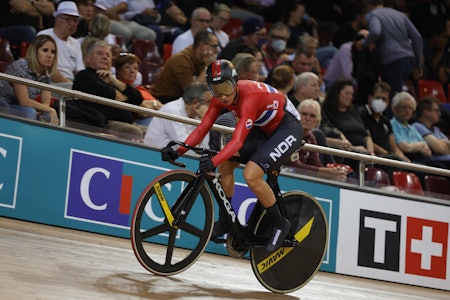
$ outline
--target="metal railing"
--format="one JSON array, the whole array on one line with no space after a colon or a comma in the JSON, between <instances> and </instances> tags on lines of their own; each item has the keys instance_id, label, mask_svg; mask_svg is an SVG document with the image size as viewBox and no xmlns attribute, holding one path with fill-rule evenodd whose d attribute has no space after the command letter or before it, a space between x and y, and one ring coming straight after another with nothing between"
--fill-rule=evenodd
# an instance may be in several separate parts
<instances>
[{"instance_id":1,"label":"metal railing","mask_svg":"<svg viewBox=\"0 0 450 300\"><path fill-rule=\"evenodd\" d=\"M164 118L197 126L201 121L158 111L114 100L60 87L10 75L0 72L0 80L6 80L12 82L23 84L45 90L64 95L59 101L60 127L66 127L66 102L75 98L130 111L138 113L144 113L151 116ZM400 161L362 154L311 144L306 144L302 147L306 150L317 152L339 157L351 159L359 161L359 169L358 185L360 188L364 187L364 172L366 164L378 164L397 168L417 171L450 178L450 171L444 169ZM215 124L211 129L225 133L232 133L235 129L228 127Z\"/></svg>"}]
</instances>

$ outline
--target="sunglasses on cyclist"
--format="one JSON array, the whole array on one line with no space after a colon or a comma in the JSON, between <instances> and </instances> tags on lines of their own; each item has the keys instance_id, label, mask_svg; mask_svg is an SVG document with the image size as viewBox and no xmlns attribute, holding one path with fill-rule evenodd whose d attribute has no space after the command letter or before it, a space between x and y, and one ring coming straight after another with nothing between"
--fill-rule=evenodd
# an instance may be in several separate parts
<instances>
[{"instance_id":1,"label":"sunglasses on cyclist","mask_svg":"<svg viewBox=\"0 0 450 300\"><path fill-rule=\"evenodd\" d=\"M229 96L234 93L235 89L235 84L231 83L230 81L226 81L218 84L210 84L209 86L210 90L214 97L218 97L222 95Z\"/></svg>"}]
</instances>

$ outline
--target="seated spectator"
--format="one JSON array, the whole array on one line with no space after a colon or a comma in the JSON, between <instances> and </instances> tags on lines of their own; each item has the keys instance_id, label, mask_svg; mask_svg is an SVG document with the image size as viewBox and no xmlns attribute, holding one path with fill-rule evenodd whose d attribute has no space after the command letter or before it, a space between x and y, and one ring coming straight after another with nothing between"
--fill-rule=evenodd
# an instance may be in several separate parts
<instances>
[{"instance_id":1,"label":"seated spectator","mask_svg":"<svg viewBox=\"0 0 450 300\"><path fill-rule=\"evenodd\" d=\"M450 166L450 143L449 139L439 128L435 126L439 121L441 113L440 110L440 103L438 99L429 97L425 97L418 102L416 114L417 116L417 121L413 123L413 125L421 135L431 150L432 152L432 156L430 160L425 163L428 165L448 169Z\"/></svg>"},{"instance_id":2,"label":"seated spectator","mask_svg":"<svg viewBox=\"0 0 450 300\"><path fill-rule=\"evenodd\" d=\"M288 95L289 91L293 88L294 84L294 71L291 66L285 65L280 65L276 67L275 67L272 73L272 80L271 85L276 88L281 92L286 95Z\"/></svg>"},{"instance_id":3,"label":"seated spectator","mask_svg":"<svg viewBox=\"0 0 450 300\"><path fill-rule=\"evenodd\" d=\"M156 41L161 54L163 50L164 38L164 33L162 29L159 24L161 20L161 12L168 11L175 5L169 0L156 1L150 0L133 0L128 2L128 11L123 14L124 19L134 21L153 30L157 34Z\"/></svg>"},{"instance_id":4,"label":"seated spectator","mask_svg":"<svg viewBox=\"0 0 450 300\"><path fill-rule=\"evenodd\" d=\"M352 104L354 90L352 80L348 79L341 79L335 81L330 87L323 103L323 120L320 128L323 130L327 137L327 141L330 146L337 147L342 149L364 154L375 155L373 141L363 122L354 108ZM350 165L354 170L358 170L357 161L345 158L344 163Z\"/></svg>"},{"instance_id":5,"label":"seated spectator","mask_svg":"<svg viewBox=\"0 0 450 300\"><path fill-rule=\"evenodd\" d=\"M97 0L96 2L97 6L103 6L106 10L102 12L104 13L110 18L111 22L111 26L110 30L114 35L123 37L125 39L125 43L128 45L130 44L132 39L135 38L154 42L156 39L156 33L151 29L145 26L141 25L134 21L130 20L123 19L122 15L128 11L128 1L122 0Z\"/></svg>"},{"instance_id":6,"label":"seated spectator","mask_svg":"<svg viewBox=\"0 0 450 300\"><path fill-rule=\"evenodd\" d=\"M0 7L1 9L0 17L2 17L2 21L8 21L7 25L24 25L33 26L37 32L38 31L53 26L53 14L55 10L55 4L50 0L17 0L13 1L1 1ZM8 19L3 20L4 15Z\"/></svg>"},{"instance_id":7,"label":"seated spectator","mask_svg":"<svg viewBox=\"0 0 450 300\"><path fill-rule=\"evenodd\" d=\"M81 46L82 51L83 55L83 59L86 51L86 46L91 42L88 40L96 39L105 40L112 48L112 52L120 52L121 49L117 46L115 36L110 33L110 20L106 15L102 14L97 14L90 22L89 27L89 31L87 36L81 37L78 40Z\"/></svg>"},{"instance_id":8,"label":"seated spectator","mask_svg":"<svg viewBox=\"0 0 450 300\"><path fill-rule=\"evenodd\" d=\"M318 176L333 179L337 179L344 182L348 174L343 168L332 168L324 167L324 164L320 160L319 153L306 150L300 148L298 161L286 163L291 166L307 170L316 171ZM303 100L298 107L301 118L301 122L303 130L303 138L307 144L317 145L315 136L311 131L319 126L321 119L321 109L320 105L317 101L310 99Z\"/></svg>"},{"instance_id":9,"label":"seated spectator","mask_svg":"<svg viewBox=\"0 0 450 300\"><path fill-rule=\"evenodd\" d=\"M252 55L248 53L238 53L232 61L233 65L235 66L238 77L241 80L253 80L258 81L259 76L259 72L258 63L256 60L256 58Z\"/></svg>"},{"instance_id":10,"label":"seated spectator","mask_svg":"<svg viewBox=\"0 0 450 300\"><path fill-rule=\"evenodd\" d=\"M37 119L38 115L43 114L43 119L53 124L59 124L58 116L55 110L51 106L51 95L50 91L37 88L18 83L14 83L6 81L0 81L0 88L1 92L0 100L7 102L10 106L12 113L24 116L28 118ZM28 48L26 56L11 63L7 68L5 73L27 79L38 81L44 83L50 83L50 75L56 71L57 57L57 50L56 43L52 37L47 35L42 35L35 38Z\"/></svg>"},{"instance_id":11,"label":"seated spectator","mask_svg":"<svg viewBox=\"0 0 450 300\"><path fill-rule=\"evenodd\" d=\"M74 2L70 1L63 1L58 4L57 10L54 12L55 22L54 27L43 30L37 33L38 35L45 34L52 36L56 42L58 51L57 70L52 76L52 84L71 89L74 78L77 73L85 68L83 63L81 47L77 40L71 36L76 31L80 16Z\"/></svg>"},{"instance_id":12,"label":"seated spectator","mask_svg":"<svg viewBox=\"0 0 450 300\"><path fill-rule=\"evenodd\" d=\"M141 62L139 58L135 55L131 53L120 53L118 57L115 59L115 63L116 77L121 81L132 86L140 92L143 98L141 105L143 107L151 109L158 110L162 107L162 103L153 96L148 89L148 88L141 85L135 85L136 78L139 72L139 66ZM151 116L144 114L135 114L136 119L135 124L147 126L151 120Z\"/></svg>"},{"instance_id":13,"label":"seated spectator","mask_svg":"<svg viewBox=\"0 0 450 300\"><path fill-rule=\"evenodd\" d=\"M183 97L165 104L160 110L162 112L193 119L201 120L208 108L209 103L212 97L206 82L191 82L186 88L183 94ZM151 121L145 134L144 143L156 148L163 148L171 141L184 141L197 126L170 120L164 118L154 117ZM202 142L199 145L200 147L209 148L209 135L206 135Z\"/></svg>"},{"instance_id":14,"label":"seated spectator","mask_svg":"<svg viewBox=\"0 0 450 300\"><path fill-rule=\"evenodd\" d=\"M318 39L319 39L317 28L317 21L313 18L309 16L306 12L305 6L303 2L299 0L290 1L290 5L288 5L283 17L282 20L289 27L291 34L287 42L286 53L291 54L295 52L299 45L299 37L306 33Z\"/></svg>"},{"instance_id":15,"label":"seated spectator","mask_svg":"<svg viewBox=\"0 0 450 300\"><path fill-rule=\"evenodd\" d=\"M383 113L390 103L389 94L390 96L390 86L384 82L379 82L374 84L368 98L368 102L359 113L360 116L371 136L374 144L374 151L377 156L393 159L402 160L410 163L410 161L399 148L396 143L392 128L390 121Z\"/></svg>"},{"instance_id":16,"label":"seated spectator","mask_svg":"<svg viewBox=\"0 0 450 300\"><path fill-rule=\"evenodd\" d=\"M177 99L182 96L184 90L188 84L194 81L204 81L205 77L206 67L215 60L218 52L218 42L216 37L211 32L205 31L200 31L195 37L194 44L173 56L167 61L159 74L158 74L150 88L151 94L164 103Z\"/></svg>"},{"instance_id":17,"label":"seated spectator","mask_svg":"<svg viewBox=\"0 0 450 300\"><path fill-rule=\"evenodd\" d=\"M226 59L231 61L241 49L248 48L252 49L256 48L260 49L261 45L265 42L267 33L264 23L261 18L252 16L244 20L242 24L242 36L234 40L230 41L224 49L222 49L218 57L218 58L222 59Z\"/></svg>"},{"instance_id":18,"label":"seated spectator","mask_svg":"<svg viewBox=\"0 0 450 300\"><path fill-rule=\"evenodd\" d=\"M289 28L284 23L280 22L275 22L271 27L268 36L267 42L261 46L261 51L263 55L263 61L265 66L269 72L277 65L287 61L289 61L289 57L285 51L287 42L289 38L291 33Z\"/></svg>"},{"instance_id":19,"label":"seated spectator","mask_svg":"<svg viewBox=\"0 0 450 300\"><path fill-rule=\"evenodd\" d=\"M295 77L293 89L288 95L289 98L296 108L304 99L313 99L317 101L321 102L320 98L322 94L320 88L319 81L319 77L315 73L311 72L303 72Z\"/></svg>"},{"instance_id":20,"label":"seated spectator","mask_svg":"<svg viewBox=\"0 0 450 300\"><path fill-rule=\"evenodd\" d=\"M143 99L141 93L130 85L116 78L111 71L111 52L110 48L106 42L101 40L94 40L87 48L85 57L86 69L78 73L75 78L72 89L122 102L137 105L141 105ZM100 112L105 118L106 122L105 127L109 129L127 134L134 138L143 139L143 131L137 126L132 124L134 120L133 112L87 101L80 101L81 105Z\"/></svg>"},{"instance_id":21,"label":"seated spectator","mask_svg":"<svg viewBox=\"0 0 450 300\"><path fill-rule=\"evenodd\" d=\"M80 18L77 28L76 32L72 35L73 37L78 39L87 36L89 33L89 25L93 18L94 18L96 10L94 7L95 0L75 0L74 2L76 3L78 11L81 17Z\"/></svg>"},{"instance_id":22,"label":"seated spectator","mask_svg":"<svg viewBox=\"0 0 450 300\"><path fill-rule=\"evenodd\" d=\"M191 17L190 21L191 23L191 27L183 33L176 37L172 45L172 55L173 55L183 50L194 43L194 38L197 33L201 31L204 31L208 29L211 23L211 15L208 9L203 7L199 7L194 10Z\"/></svg>"},{"instance_id":23,"label":"seated spectator","mask_svg":"<svg viewBox=\"0 0 450 300\"><path fill-rule=\"evenodd\" d=\"M265 82L269 73L265 66L263 62L263 58L261 50L257 48L250 48L246 46L243 48L238 50L238 54L234 57L241 53L247 53L253 55L255 58L257 63L258 73L258 77L257 81Z\"/></svg>"},{"instance_id":24,"label":"seated spectator","mask_svg":"<svg viewBox=\"0 0 450 300\"><path fill-rule=\"evenodd\" d=\"M211 24L209 30L215 34L219 42L220 52L229 42L229 35L221 29L230 21L230 15L231 9L225 4L219 4L215 6L212 12L212 19Z\"/></svg>"},{"instance_id":25,"label":"seated spectator","mask_svg":"<svg viewBox=\"0 0 450 300\"><path fill-rule=\"evenodd\" d=\"M392 100L392 105L391 105L394 116L391 120L392 129L394 134L396 143L402 152L413 162L420 163L424 163L430 159L432 152L423 138L416 128L407 122L411 119L416 108L416 102L412 95L406 92L401 92L396 94Z\"/></svg>"},{"instance_id":26,"label":"seated spectator","mask_svg":"<svg viewBox=\"0 0 450 300\"><path fill-rule=\"evenodd\" d=\"M318 77L321 74L313 71L313 67L317 60L314 56L312 51L300 47L296 51L292 60L284 61L282 64L290 66L293 68L296 76L304 72L314 72ZM265 82L270 84L272 75L270 71Z\"/></svg>"},{"instance_id":27,"label":"seated spectator","mask_svg":"<svg viewBox=\"0 0 450 300\"><path fill-rule=\"evenodd\" d=\"M320 73L322 68L327 68L331 60L337 51L338 49L333 46L325 46L319 47L318 39L312 36L308 35L301 35L300 40L299 47L302 47L309 51L311 51L317 59L313 67L314 72Z\"/></svg>"}]
</instances>

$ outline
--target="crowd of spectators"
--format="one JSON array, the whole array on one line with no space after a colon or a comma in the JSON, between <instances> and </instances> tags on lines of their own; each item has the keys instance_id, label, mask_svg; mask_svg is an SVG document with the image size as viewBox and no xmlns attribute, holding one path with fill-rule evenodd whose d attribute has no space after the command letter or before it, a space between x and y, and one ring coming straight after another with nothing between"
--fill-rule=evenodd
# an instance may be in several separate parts
<instances>
[{"instance_id":1,"label":"crowd of spectators","mask_svg":"<svg viewBox=\"0 0 450 300\"><path fill-rule=\"evenodd\" d=\"M449 128L441 126L449 114L437 99L430 97L420 99L415 97L419 79L438 80L446 92L450 82L450 1L420 0L409 1L367 0L320 1L316 0L266 1L90 0L63 1L48 0L18 0L0 2L0 39L9 41L15 60L4 71L10 74L141 106L200 119L210 99L204 85L206 67L218 58L232 60L240 80L253 80L270 84L286 95L304 118L302 123L308 142L354 152L445 168L449 166ZM76 109L94 110L102 119L97 126L125 133L156 147L153 141L161 142L152 126L162 120L102 105L87 102ZM2 81L1 106L15 108L30 117L56 123L59 119L51 105L59 95ZM166 58L148 87L142 84L144 66L155 62L132 53L135 39L156 44L154 56ZM338 159L329 155L302 153L303 159L296 164L301 166L310 161L318 173L342 177L342 171L324 170ZM229 35L234 28L226 26L233 20L239 24L239 35ZM163 137L176 139L183 131L174 126L172 132L178 135ZM351 160L337 161L358 168ZM169 125L157 125L169 130ZM23 48L28 48L25 58Z\"/></svg>"}]
</instances>

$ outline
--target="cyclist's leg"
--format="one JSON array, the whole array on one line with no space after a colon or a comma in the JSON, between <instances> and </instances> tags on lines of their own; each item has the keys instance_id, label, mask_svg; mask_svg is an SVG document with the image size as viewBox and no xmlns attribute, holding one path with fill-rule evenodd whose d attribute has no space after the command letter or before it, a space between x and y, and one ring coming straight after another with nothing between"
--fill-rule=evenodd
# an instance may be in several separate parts
<instances>
[{"instance_id":1,"label":"cyclist's leg","mask_svg":"<svg viewBox=\"0 0 450 300\"><path fill-rule=\"evenodd\" d=\"M231 204L231 199L234 193L234 169L239 166L239 163L231 161L226 161L218 166L218 171L221 175L220 181L227 197ZM215 240L219 237L225 234L230 232L230 225L227 220L226 212L219 210L219 219L214 223L214 227L211 236L211 240Z\"/></svg>"},{"instance_id":2,"label":"cyclist's leg","mask_svg":"<svg viewBox=\"0 0 450 300\"><path fill-rule=\"evenodd\" d=\"M287 219L282 217L277 205L275 203L275 196L271 188L264 179L264 173L269 172L278 168L286 161L292 153L299 149L302 141L302 128L300 122L291 115L287 114L276 131L269 137L265 141L251 157L244 170L244 177L249 187L257 196L262 205L266 208L268 215L273 223L274 227L272 235L266 248L267 252L272 252L281 246L285 237L289 234L290 225Z\"/></svg>"}]
</instances>

